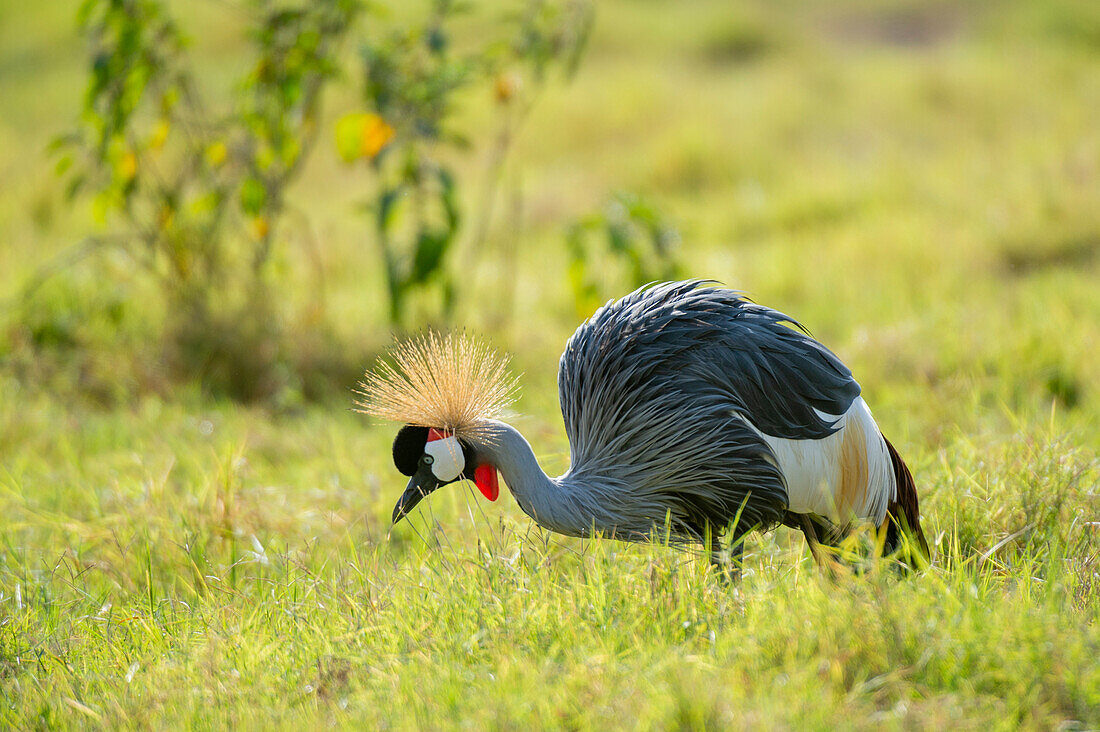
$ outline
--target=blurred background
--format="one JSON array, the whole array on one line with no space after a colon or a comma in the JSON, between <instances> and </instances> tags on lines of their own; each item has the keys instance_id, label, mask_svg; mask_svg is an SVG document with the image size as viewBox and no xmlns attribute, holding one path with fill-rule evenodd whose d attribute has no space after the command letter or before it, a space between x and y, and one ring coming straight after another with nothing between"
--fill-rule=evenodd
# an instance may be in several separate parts
<instances>
[{"instance_id":1,"label":"blurred background","mask_svg":"<svg viewBox=\"0 0 1100 732\"><path fill-rule=\"evenodd\" d=\"M0 0L0 602L0 718L13 728L57 726L82 714L110 726L160 726L188 716L202 726L321 713L425 728L461 713L486 728L533 716L546 725L604 729L634 718L659 729L777 725L835 728L902 718L937 730L975 719L1043 728L1094 723L1098 685L1100 358L1100 4L1092 0L836 0L497 0L492 2L311 0ZM542 537L508 497L489 507L469 488L441 491L392 532L389 515L404 483L389 459L393 431L351 411L356 382L393 341L426 328L470 330L511 355L523 389L513 417L551 475L569 467L554 375L565 340L600 304L649 281L674 277L715 279L797 319L852 367L880 426L914 469L935 566L915 582L876 572L842 585L814 572L800 536L783 529L751 539L743 588L721 588L677 552Z\"/></svg>"},{"instance_id":2,"label":"blurred background","mask_svg":"<svg viewBox=\"0 0 1100 732\"><path fill-rule=\"evenodd\" d=\"M0 180L0 292L0 369L23 387L115 408L151 394L175 399L184 392L290 409L315 400L341 403L363 367L397 334L426 327L471 327L516 353L538 391L553 395L552 370L566 336L601 303L647 281L670 277L714 278L793 315L853 364L864 385L1043 412L1052 401L1095 409L1097 333L1096 256L1100 241L1099 11L1091 2L868 3L646 2L357 3L327 0L302 11L280 2L103 2L4 4L0 29Z\"/></svg>"},{"instance_id":3,"label":"blurred background","mask_svg":"<svg viewBox=\"0 0 1100 732\"><path fill-rule=\"evenodd\" d=\"M550 471L568 466L555 385L556 362L567 337L599 304L649 281L673 277L713 278L797 318L852 366L885 432L906 445L918 468L950 461L962 442L978 452L1006 437L1048 428L1075 445L1095 444L1100 403L1100 290L1096 287L1100 231L1100 7L1090 2L690 2L550 0L461 3L91 0L80 3L3 4L0 43L0 401L4 406L4 461L24 468L97 456L114 465L128 450L209 464L205 450L264 453L260 464L292 497L300 494L287 475L345 470L387 514L388 432L349 412L356 381L393 340L425 328L467 328L512 354L525 389L516 411ZM305 446L300 456L282 451L321 422L363 458ZM63 424L81 436L60 459L51 438ZM319 489L341 507L364 496ZM95 476L77 472L61 482L75 487Z\"/></svg>"}]
</instances>

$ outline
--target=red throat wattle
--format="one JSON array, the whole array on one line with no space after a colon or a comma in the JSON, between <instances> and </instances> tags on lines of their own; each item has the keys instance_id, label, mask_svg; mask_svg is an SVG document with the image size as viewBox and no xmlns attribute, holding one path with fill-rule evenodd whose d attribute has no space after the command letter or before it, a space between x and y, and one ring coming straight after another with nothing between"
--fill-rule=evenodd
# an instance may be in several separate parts
<instances>
[{"instance_id":1,"label":"red throat wattle","mask_svg":"<svg viewBox=\"0 0 1100 732\"><path fill-rule=\"evenodd\" d=\"M495 466L487 463L478 466L475 470L475 483L483 495L490 501L496 501L499 495L499 488L498 475Z\"/></svg>"}]
</instances>

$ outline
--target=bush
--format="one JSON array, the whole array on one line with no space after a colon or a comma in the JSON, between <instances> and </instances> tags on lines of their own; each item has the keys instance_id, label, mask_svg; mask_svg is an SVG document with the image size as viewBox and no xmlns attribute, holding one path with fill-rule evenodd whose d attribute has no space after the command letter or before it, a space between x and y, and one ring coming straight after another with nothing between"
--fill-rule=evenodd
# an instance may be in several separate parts
<instances>
[{"instance_id":1,"label":"bush","mask_svg":"<svg viewBox=\"0 0 1100 732\"><path fill-rule=\"evenodd\" d=\"M197 379L208 392L245 400L271 400L287 390L317 393L317 378L302 369L347 374L331 357L341 350L318 341L332 331L315 317L306 326L309 357L295 358L296 337L288 324L299 320L275 293L282 282L271 266L276 248L294 243L286 229L287 191L318 147L323 94L334 78L354 73L344 49L357 42L361 47L362 107L341 115L335 129L336 150L347 163L366 162L364 188L370 192L371 232L387 287L391 324L406 323L410 297L434 298L445 321L458 295L450 259L466 216L460 207L462 182L443 154L477 145L452 129L455 93L478 83L494 89L503 122L492 149L498 171L516 130L554 66L571 72L579 61L592 15L588 2L527 0L522 13L508 21L509 42L483 40L459 54L452 49L450 26L463 7L449 0L436 0L424 20L406 25L385 21L378 7L368 30L357 23L369 10L360 0L249 0L247 38L253 60L230 105L212 105L187 56L187 41L162 0L84 0L78 13L80 27L89 44L89 74L80 126L55 144L70 197L87 196L108 233L90 240L96 247L123 253L131 263L128 277L153 279L165 313L161 335L163 360L176 379ZM485 206L473 237L484 237L492 207Z\"/></svg>"}]
</instances>

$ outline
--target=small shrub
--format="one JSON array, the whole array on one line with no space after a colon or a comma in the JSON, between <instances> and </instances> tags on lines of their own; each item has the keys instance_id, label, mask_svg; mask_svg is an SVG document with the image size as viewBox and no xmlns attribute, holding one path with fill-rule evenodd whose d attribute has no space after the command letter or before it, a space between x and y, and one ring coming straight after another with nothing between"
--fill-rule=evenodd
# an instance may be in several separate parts
<instances>
[{"instance_id":1,"label":"small shrub","mask_svg":"<svg viewBox=\"0 0 1100 732\"><path fill-rule=\"evenodd\" d=\"M301 322L275 294L280 283L272 265L279 247L294 243L284 227L288 189L316 149L323 92L345 69L343 50L354 37L361 42L363 108L340 117L335 130L338 153L348 162L367 161L372 229L388 293L390 322L398 325L407 319L409 298L429 291L438 293L441 317L449 318L458 294L452 255L463 221L461 183L448 159L473 143L453 127L456 94L477 84L492 88L498 104L509 112L493 146L495 169L499 171L514 133L552 68L575 69L591 22L591 5L582 0L528 0L505 27L513 40L452 44L452 20L467 8L450 0L435 0L425 20L407 25L379 20L361 35L357 21L369 7L359 0L251 1L246 5L252 61L230 105L212 106L194 73L185 38L162 0L83 0L77 18L89 46L89 75L80 125L56 142L59 171L67 177L69 197L88 196L108 235L92 238L92 244L124 254L163 297L162 353L176 379L197 379L208 392L245 400L269 400L285 392L316 393L319 379L298 369L317 367L325 373L348 373L338 362L340 349L316 340L333 331L311 315L308 338L287 330L289 323ZM71 341L65 327L37 329L42 346ZM492 207L483 207L475 239L487 232ZM294 344L307 344L310 357L296 357Z\"/></svg>"},{"instance_id":2,"label":"small shrub","mask_svg":"<svg viewBox=\"0 0 1100 732\"><path fill-rule=\"evenodd\" d=\"M424 24L366 40L362 48L362 100L365 110L344 115L336 126L336 144L344 162L366 161L374 175L373 194L366 205L381 257L392 325L406 323L411 296L433 297L441 317L448 320L456 303L459 275L451 256L467 218L460 206L461 182L454 167L445 161L468 149L473 142L455 129L453 117L458 94L469 87L491 86L502 122L490 149L490 184L474 221L467 228L473 238L461 265L466 273L474 266L491 223L493 198L512 142L554 67L572 75L578 65L593 17L589 3L530 0L511 29L514 38L502 45L489 40L463 52L455 52L451 27L465 7L448 0L437 0Z\"/></svg>"},{"instance_id":3,"label":"small shrub","mask_svg":"<svg viewBox=\"0 0 1100 732\"><path fill-rule=\"evenodd\" d=\"M243 399L269 398L281 389L279 347L282 318L276 305L269 266L285 206L285 191L307 160L317 134L322 90L337 71L340 49L362 8L358 0L324 0L296 5L259 0L250 3L249 39L255 59L231 110L215 109L204 97L186 54L186 40L160 0L85 0L79 11L79 24L90 45L90 73L80 128L59 140L60 168L69 175L69 195L90 194L98 218L111 229L110 247L123 253L159 283L168 315L162 332L167 362L182 378L197 378L212 391Z\"/></svg>"},{"instance_id":4,"label":"small shrub","mask_svg":"<svg viewBox=\"0 0 1100 732\"><path fill-rule=\"evenodd\" d=\"M674 253L679 242L679 233L652 203L629 193L619 193L601 211L580 219L569 228L566 238L570 258L569 280L578 317L586 318L608 298L609 285L618 290L621 283L635 288L654 281L676 279L680 270ZM609 282L608 273L616 273L624 282Z\"/></svg>"}]
</instances>

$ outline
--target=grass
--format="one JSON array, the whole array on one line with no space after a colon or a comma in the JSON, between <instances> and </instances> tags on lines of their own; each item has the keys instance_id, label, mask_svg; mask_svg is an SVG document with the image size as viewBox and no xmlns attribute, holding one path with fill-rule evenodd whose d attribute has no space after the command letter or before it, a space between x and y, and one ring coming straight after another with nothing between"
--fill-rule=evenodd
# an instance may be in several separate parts
<instances>
[{"instance_id":1,"label":"grass","mask_svg":"<svg viewBox=\"0 0 1100 732\"><path fill-rule=\"evenodd\" d=\"M562 344L577 322L565 282L564 226L621 187L651 196L680 222L686 274L718 278L800 319L852 366L880 424L914 469L935 561L928 571L907 579L881 566L861 575L822 576L796 535L784 530L749 540L745 580L733 589L716 583L698 558L659 548L567 540L538 532L508 496L488 505L470 487L440 491L409 521L391 530L387 519L404 484L388 460L391 427L370 425L343 400L248 407L203 397L196 388L160 383L150 339L163 317L117 261L81 262L49 281L28 305L9 299L40 266L93 228L86 210L65 206L43 146L76 117L81 57L66 7L0 3L0 173L7 182L0 201L0 673L0 717L5 727L485 727L1090 728L1100 726L1100 363L1098 272L1100 157L1097 14L1091 3L747 5L602 2L589 56L572 86L552 88L521 139L508 184L522 195L522 225L490 244L519 247L515 284L502 283L493 259L472 270L460 320L512 351L524 385L517 421L550 473L569 461L552 379ZM324 149L291 194L316 227L325 286L322 316L343 339L368 350L388 342L375 262L345 169ZM242 58L228 30L195 35L205 74L216 80ZM283 253L288 299L308 302L318 267ZM470 128L491 123L472 99L462 113ZM29 322L50 347L34 350L21 340ZM475 155L463 165L475 183L482 171Z\"/></svg>"}]
</instances>

